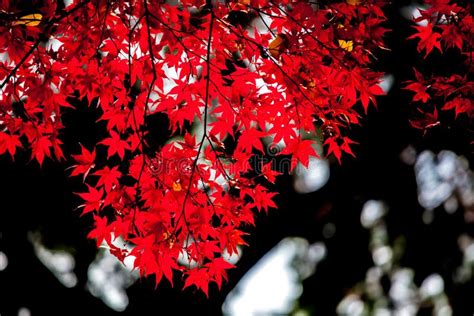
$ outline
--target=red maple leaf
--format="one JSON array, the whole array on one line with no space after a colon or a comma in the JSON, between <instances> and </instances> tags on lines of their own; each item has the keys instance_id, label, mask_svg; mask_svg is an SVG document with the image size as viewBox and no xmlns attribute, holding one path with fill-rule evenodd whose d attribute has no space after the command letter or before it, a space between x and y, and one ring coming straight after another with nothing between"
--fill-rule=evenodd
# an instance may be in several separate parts
<instances>
[{"instance_id":1,"label":"red maple leaf","mask_svg":"<svg viewBox=\"0 0 474 316\"><path fill-rule=\"evenodd\" d=\"M93 216L95 225L94 229L90 231L87 237L91 239L96 239L97 248L101 245L104 240L108 243L112 242L111 241L111 234L110 227L108 227L107 222L108 222L107 217L101 217L95 214Z\"/></svg>"},{"instance_id":2,"label":"red maple leaf","mask_svg":"<svg viewBox=\"0 0 474 316\"><path fill-rule=\"evenodd\" d=\"M409 90L415 92L415 94L413 97L413 102L420 101L424 102L425 103L430 99L430 95L426 92L428 87L425 83L423 76L418 70L414 69L413 68L416 80L417 81L407 81L408 85L406 85L403 89Z\"/></svg>"},{"instance_id":3,"label":"red maple leaf","mask_svg":"<svg viewBox=\"0 0 474 316\"><path fill-rule=\"evenodd\" d=\"M63 158L61 136L67 107L84 108L97 119L99 152L81 147L80 153L73 155L72 176L82 176L88 191L77 194L82 201L83 214L93 212L95 225L88 237L107 243L111 253L121 260L130 255L142 275L154 275L158 284L163 276L172 283L175 271L184 274L187 286L193 285L208 295L208 284L213 281L220 287L231 265L222 258L222 252L236 253L239 246L245 245L243 228L254 224L254 211L267 211L275 206L275 193L263 184L274 183L278 174L269 163L263 165L251 163L265 151L264 142L284 146L283 152L291 161L291 171L299 164L308 167L311 157L317 157L313 140L301 138L316 134L315 117L322 119L327 144L340 162L342 152L353 156L350 139L340 134L359 122L359 103L364 111L382 92L379 84L383 75L373 62L379 48L384 48L385 16L381 9L383 1L320 1L316 11L312 2L275 0L269 5L264 1L212 1L212 5L203 5L204 1L188 1L181 6L158 1L137 1L132 7L128 1L74 1L64 8L59 8L55 0L36 1L34 25L21 18L11 1L4 1L3 13L12 18L1 25L0 50L10 57L0 64L0 154L8 152L12 157L23 143L31 146L31 157L41 164L46 157ZM431 29L420 29L418 49L439 49L439 35ZM252 27L252 22L235 17L240 14L251 15L257 12L263 16L278 16L269 25L272 31ZM135 246L130 253L112 244L112 234ZM177 265L183 255L198 263L198 268ZM463 112L466 106L447 102L446 106ZM457 30L449 29L456 48L460 46L459 37L453 36ZM59 48L42 43L60 41ZM96 165L101 166L91 177L87 176ZM454 100L456 95L448 93L444 100ZM440 12L451 12L444 5ZM467 15L462 21L468 25L469 19Z\"/></svg>"},{"instance_id":4,"label":"red maple leaf","mask_svg":"<svg viewBox=\"0 0 474 316\"><path fill-rule=\"evenodd\" d=\"M52 144L48 136L41 136L35 140L32 144L32 158L34 157L38 162L41 166L45 156L50 157L51 157L51 151L50 151Z\"/></svg>"},{"instance_id":5,"label":"red maple leaf","mask_svg":"<svg viewBox=\"0 0 474 316\"><path fill-rule=\"evenodd\" d=\"M474 116L474 102L472 99L464 98L460 96L459 96L447 102L446 102L442 108L444 110L449 110L454 109L456 118L459 114L464 113L468 113L469 118Z\"/></svg>"},{"instance_id":6,"label":"red maple leaf","mask_svg":"<svg viewBox=\"0 0 474 316\"><path fill-rule=\"evenodd\" d=\"M129 146L127 142L121 139L119 134L111 129L110 134L112 136L98 143L108 147L107 157L109 158L115 154L119 154L118 155L122 160L124 157L126 148L127 149L129 149Z\"/></svg>"},{"instance_id":7,"label":"red maple leaf","mask_svg":"<svg viewBox=\"0 0 474 316\"><path fill-rule=\"evenodd\" d=\"M230 269L235 268L235 266L228 262L224 259L221 257L215 259L209 263L208 264L207 263L209 276L214 280L218 286L219 290L221 288L222 280L227 280L227 270Z\"/></svg>"},{"instance_id":8,"label":"red maple leaf","mask_svg":"<svg viewBox=\"0 0 474 316\"><path fill-rule=\"evenodd\" d=\"M418 31L414 34L407 38L411 39L420 38L417 46L418 53L425 49L425 58L435 47L441 52L440 40L442 35L437 32L433 32L433 25L429 24L425 26L422 25L413 27Z\"/></svg>"},{"instance_id":9,"label":"red maple leaf","mask_svg":"<svg viewBox=\"0 0 474 316\"><path fill-rule=\"evenodd\" d=\"M324 143L324 145L329 145L327 155L334 154L340 164L341 160L342 152L345 152L353 156L355 156L350 147L351 144L355 144L357 143L353 141L347 137L342 137L342 139L341 139L337 137L328 137Z\"/></svg>"},{"instance_id":10,"label":"red maple leaf","mask_svg":"<svg viewBox=\"0 0 474 316\"><path fill-rule=\"evenodd\" d=\"M445 25L440 25L443 31L442 34L442 40L448 48L449 47L456 47L460 50L462 50L464 41L463 40L462 32L461 31L459 26L454 24L449 24Z\"/></svg>"},{"instance_id":11,"label":"red maple leaf","mask_svg":"<svg viewBox=\"0 0 474 316\"><path fill-rule=\"evenodd\" d=\"M263 152L263 147L260 138L266 135L264 133L253 128L250 129L246 130L244 130L239 138L237 149L246 152L252 152L253 147L254 148L261 152Z\"/></svg>"},{"instance_id":12,"label":"red maple leaf","mask_svg":"<svg viewBox=\"0 0 474 316\"><path fill-rule=\"evenodd\" d=\"M5 153L8 149L9 154L13 159L15 154L17 146L18 147L22 147L22 145L17 135L11 135L6 133L0 132L0 154L1 154Z\"/></svg>"},{"instance_id":13,"label":"red maple leaf","mask_svg":"<svg viewBox=\"0 0 474 316\"><path fill-rule=\"evenodd\" d=\"M117 184L118 184L118 180L122 174L121 173L118 169L118 166L116 166L111 169L107 166L102 169L95 172L94 175L98 176L100 177L97 184L97 187L104 186L105 190L105 192L110 192L113 186Z\"/></svg>"},{"instance_id":14,"label":"red maple leaf","mask_svg":"<svg viewBox=\"0 0 474 316\"><path fill-rule=\"evenodd\" d=\"M269 163L262 165L262 169L261 171L263 176L270 182L274 184L276 179L276 176L283 174L272 169L272 164L270 161Z\"/></svg>"},{"instance_id":15,"label":"red maple leaf","mask_svg":"<svg viewBox=\"0 0 474 316\"><path fill-rule=\"evenodd\" d=\"M209 272L207 268L196 268L189 270L187 273L187 277L183 288L186 288L193 285L197 288L203 291L206 296L209 297L208 288L208 286L210 278Z\"/></svg>"},{"instance_id":16,"label":"red maple leaf","mask_svg":"<svg viewBox=\"0 0 474 316\"><path fill-rule=\"evenodd\" d=\"M253 203L250 204L250 206L255 206L258 211L265 210L267 213L269 207L276 208L276 205L272 199L276 194L275 192L270 192L264 187L260 185L256 185L254 189L244 189L241 191L241 195L244 196L246 195L253 199Z\"/></svg>"},{"instance_id":17,"label":"red maple leaf","mask_svg":"<svg viewBox=\"0 0 474 316\"><path fill-rule=\"evenodd\" d=\"M84 182L91 169L95 167L96 152L95 149L91 152L87 150L84 146L81 145L81 154L73 155L72 154L72 158L76 160L76 164L70 167L74 170L71 172L71 176L83 175L83 180Z\"/></svg>"},{"instance_id":18,"label":"red maple leaf","mask_svg":"<svg viewBox=\"0 0 474 316\"><path fill-rule=\"evenodd\" d=\"M434 113L424 112L418 108L418 110L421 114L420 118L411 120L409 121L412 127L423 130L425 134L427 130L437 126L440 125L440 121L438 119L438 113L436 107L433 112Z\"/></svg>"},{"instance_id":19,"label":"red maple leaf","mask_svg":"<svg viewBox=\"0 0 474 316\"><path fill-rule=\"evenodd\" d=\"M294 143L291 149L285 149L283 153L291 152L292 155L291 160L291 165L290 170L294 169L298 163L301 163L304 167L308 167L310 157L318 157L318 155L313 147L314 141L310 140L302 140L294 142Z\"/></svg>"},{"instance_id":20,"label":"red maple leaf","mask_svg":"<svg viewBox=\"0 0 474 316\"><path fill-rule=\"evenodd\" d=\"M82 215L94 211L99 211L103 203L102 197L103 197L104 192L102 188L99 190L93 187L86 184L88 188L88 192L82 193L75 193L78 195L85 201L85 204L84 204L79 207L84 207Z\"/></svg>"}]
</instances>

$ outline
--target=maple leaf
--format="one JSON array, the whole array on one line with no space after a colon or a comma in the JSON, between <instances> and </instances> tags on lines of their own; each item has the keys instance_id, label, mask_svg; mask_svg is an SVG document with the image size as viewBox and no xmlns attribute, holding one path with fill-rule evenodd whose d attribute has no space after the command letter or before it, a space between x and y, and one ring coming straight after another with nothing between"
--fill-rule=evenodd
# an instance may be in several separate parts
<instances>
[{"instance_id":1,"label":"maple leaf","mask_svg":"<svg viewBox=\"0 0 474 316\"><path fill-rule=\"evenodd\" d=\"M404 89L410 90L416 93L413 97L413 102L419 101L423 101L421 102L425 103L430 99L430 95L426 92L427 88L424 84L418 82L414 82L404 87Z\"/></svg>"},{"instance_id":2,"label":"maple leaf","mask_svg":"<svg viewBox=\"0 0 474 316\"><path fill-rule=\"evenodd\" d=\"M262 169L261 172L264 177L270 182L274 184L276 179L276 176L281 175L282 173L272 170L272 164L270 161L269 163L262 165Z\"/></svg>"},{"instance_id":3,"label":"maple leaf","mask_svg":"<svg viewBox=\"0 0 474 316\"><path fill-rule=\"evenodd\" d=\"M158 258L158 262L160 269L165 276L166 278L171 284L173 287L173 269L178 269L178 266L176 262L176 259L172 258L173 257L166 253L161 253L157 256Z\"/></svg>"},{"instance_id":4,"label":"maple leaf","mask_svg":"<svg viewBox=\"0 0 474 316\"><path fill-rule=\"evenodd\" d=\"M327 155L334 154L334 155L337 159L340 165L341 161L342 152L345 152L353 156L355 156L350 147L351 144L358 144L347 137L342 137L342 141L340 145L338 142L339 138L337 137L328 137L324 143L324 145L329 145Z\"/></svg>"},{"instance_id":5,"label":"maple leaf","mask_svg":"<svg viewBox=\"0 0 474 316\"><path fill-rule=\"evenodd\" d=\"M240 194L243 196L247 195L254 201L250 205L256 207L258 211L265 210L267 213L269 207L276 208L276 205L272 199L276 194L275 192L270 192L264 187L260 185L256 185L254 189L243 189Z\"/></svg>"},{"instance_id":6,"label":"maple leaf","mask_svg":"<svg viewBox=\"0 0 474 316\"><path fill-rule=\"evenodd\" d=\"M112 136L98 143L103 145L108 146L107 158L109 158L115 154L117 154L122 160L124 157L126 148L127 149L129 149L129 146L127 142L121 139L119 134L111 129L110 134Z\"/></svg>"},{"instance_id":7,"label":"maple leaf","mask_svg":"<svg viewBox=\"0 0 474 316\"><path fill-rule=\"evenodd\" d=\"M13 159L15 154L17 146L18 147L22 147L22 145L17 135L11 135L6 133L0 132L0 154L1 154L5 153L8 149L9 154Z\"/></svg>"},{"instance_id":8,"label":"maple leaf","mask_svg":"<svg viewBox=\"0 0 474 316\"><path fill-rule=\"evenodd\" d=\"M425 49L425 59L429 53L436 47L441 52L440 40L442 35L436 32L433 32L433 25L429 24L425 26L413 26L418 31L414 34L407 38L411 39L420 38L417 46L418 53Z\"/></svg>"},{"instance_id":9,"label":"maple leaf","mask_svg":"<svg viewBox=\"0 0 474 316\"><path fill-rule=\"evenodd\" d=\"M219 238L220 248L227 251L229 255L238 254L238 250L237 247L241 245L247 245L243 239L242 236L247 234L243 232L230 226L223 226L220 232Z\"/></svg>"},{"instance_id":10,"label":"maple leaf","mask_svg":"<svg viewBox=\"0 0 474 316\"><path fill-rule=\"evenodd\" d=\"M239 141L237 146L237 150L241 150L241 151L249 153L252 152L252 148L254 148L261 152L263 152L263 147L260 138L266 135L264 133L253 128L250 129L242 131L242 133L239 138Z\"/></svg>"},{"instance_id":11,"label":"maple leaf","mask_svg":"<svg viewBox=\"0 0 474 316\"><path fill-rule=\"evenodd\" d=\"M301 163L304 167L308 167L310 157L318 157L318 155L313 147L314 141L310 140L299 140L294 143L291 149L292 156L291 159L291 165L290 170L294 169L298 163ZM287 153L287 149L283 152Z\"/></svg>"},{"instance_id":12,"label":"maple leaf","mask_svg":"<svg viewBox=\"0 0 474 316\"><path fill-rule=\"evenodd\" d=\"M461 97L457 97L452 100L445 103L445 105L441 108L444 110L449 110L454 109L456 118L459 114L464 113L468 113L468 116L472 116L474 112L474 101L470 99Z\"/></svg>"},{"instance_id":13,"label":"maple leaf","mask_svg":"<svg viewBox=\"0 0 474 316\"><path fill-rule=\"evenodd\" d=\"M355 157L355 155L350 147L351 144L357 144L357 142L353 141L349 138L347 137L343 137L343 142L341 146L341 150L354 157Z\"/></svg>"},{"instance_id":14,"label":"maple leaf","mask_svg":"<svg viewBox=\"0 0 474 316\"><path fill-rule=\"evenodd\" d=\"M61 140L57 138L55 138L52 140L53 150L54 154L56 159L59 161L61 160L65 160L64 154L62 150L61 145L63 144Z\"/></svg>"},{"instance_id":15,"label":"maple leaf","mask_svg":"<svg viewBox=\"0 0 474 316\"><path fill-rule=\"evenodd\" d=\"M339 47L347 51L348 52L352 52L353 50L353 41L349 40L348 41L340 39L338 42Z\"/></svg>"},{"instance_id":16,"label":"maple leaf","mask_svg":"<svg viewBox=\"0 0 474 316\"><path fill-rule=\"evenodd\" d=\"M154 234L143 237L136 237L131 240L135 245L130 254L131 256L135 257L134 267L140 267L140 274L148 275L155 274L155 279L157 285L160 281L163 274L160 269L155 253L155 242L156 238Z\"/></svg>"},{"instance_id":17,"label":"maple leaf","mask_svg":"<svg viewBox=\"0 0 474 316\"><path fill-rule=\"evenodd\" d=\"M414 102L419 101L426 103L430 99L430 95L426 92L427 88L424 84L417 82L413 82L403 88L404 89L413 91L416 94L412 97Z\"/></svg>"},{"instance_id":18,"label":"maple leaf","mask_svg":"<svg viewBox=\"0 0 474 316\"><path fill-rule=\"evenodd\" d=\"M197 288L203 291L207 298L208 296L209 298L208 288L210 277L209 272L207 268L195 268L190 270L186 273L187 275L183 289L193 285Z\"/></svg>"},{"instance_id":19,"label":"maple leaf","mask_svg":"<svg viewBox=\"0 0 474 316\"><path fill-rule=\"evenodd\" d=\"M173 191L178 192L180 192L182 189L182 187L180 183L174 182L173 181L172 187Z\"/></svg>"},{"instance_id":20,"label":"maple leaf","mask_svg":"<svg viewBox=\"0 0 474 316\"><path fill-rule=\"evenodd\" d=\"M97 184L97 187L104 186L105 190L105 192L110 192L113 186L119 184L118 180L121 176L122 175L120 171L118 170L118 166L116 166L111 169L107 166L104 167L104 168L95 172L94 175L95 175L100 177Z\"/></svg>"},{"instance_id":21,"label":"maple leaf","mask_svg":"<svg viewBox=\"0 0 474 316\"><path fill-rule=\"evenodd\" d=\"M76 164L70 167L74 170L71 172L71 176L83 175L83 180L85 183L85 180L91 169L95 167L96 152L95 149L91 152L87 150L84 146L80 145L81 147L81 154L72 155L72 158L76 160Z\"/></svg>"},{"instance_id":22,"label":"maple leaf","mask_svg":"<svg viewBox=\"0 0 474 316\"><path fill-rule=\"evenodd\" d=\"M196 244L198 243L193 243L192 246L194 246L196 254L197 252L198 254L201 250L204 253L205 257L211 260L214 259L216 253L221 253L221 252L217 244L217 241L207 241L207 242Z\"/></svg>"},{"instance_id":23,"label":"maple leaf","mask_svg":"<svg viewBox=\"0 0 474 316\"><path fill-rule=\"evenodd\" d=\"M233 136L234 131L233 130L232 125L230 122L234 120L226 121L224 117L220 117L219 119L214 122L211 123L212 128L211 131L211 135L214 135L222 139L228 134L232 136ZM213 111L216 112L216 110Z\"/></svg>"},{"instance_id":24,"label":"maple leaf","mask_svg":"<svg viewBox=\"0 0 474 316\"><path fill-rule=\"evenodd\" d=\"M373 85L367 89L361 89L360 92L360 98L365 112L367 113L368 106L369 104L369 99L375 105L373 106L377 106L376 100L374 96L380 95L384 95L385 93L379 84L375 84Z\"/></svg>"},{"instance_id":25,"label":"maple leaf","mask_svg":"<svg viewBox=\"0 0 474 316\"><path fill-rule=\"evenodd\" d=\"M210 262L211 263L206 264L208 267L208 273L209 275L216 283L219 289L221 288L222 280L227 280L227 270L230 269L235 268L235 266L228 262L224 259L221 257L219 257Z\"/></svg>"},{"instance_id":26,"label":"maple leaf","mask_svg":"<svg viewBox=\"0 0 474 316\"><path fill-rule=\"evenodd\" d=\"M323 118L324 133L335 137L329 148L340 159L342 153L353 155L350 138L340 136L342 131L359 122L356 106L359 99L365 111L371 101L376 106L376 96L382 94L378 84L383 74L373 69L376 50L384 47L385 17L381 8L383 1L342 0L336 3L318 2L318 11L311 2L278 0L271 5L257 0L213 1L211 8L201 0L177 5L156 1L137 1L132 7L128 1L74 1L58 11L57 1L40 1L31 14L9 9L11 1L3 0L5 15L15 11L0 36L0 48L9 57L0 68L1 91L0 102L0 152L14 155L23 142L32 146L31 156L41 164L45 157L64 159L61 139L65 108L86 106L102 129L98 143L107 149L107 158L81 146L80 154L72 155L73 160L71 176L82 176L88 191L77 194L82 200L83 214L93 213L95 225L88 237L109 245L110 252L122 260L130 256L142 275L154 275L157 285L164 277L173 284L173 273L180 271L186 278L186 287L193 285L208 295L208 284L213 281L220 287L232 266L221 257L224 250L231 254L236 253L246 233L238 228L254 224L254 210L266 212L275 206L275 193L262 185L262 176L273 184L279 172L272 170L270 163L264 164L258 178L260 165L252 164L255 152L264 153L263 140L271 139L272 145L284 144L283 154L291 155L291 170L299 163L307 167L312 156L317 157L312 140L302 140L300 135L310 135L315 132L314 117ZM439 48L439 37L433 30L423 29L415 38L420 39L418 50ZM451 40L442 42L459 48L461 43L456 31L465 40L464 25L457 30L439 26ZM460 105L452 91L444 94L446 109L455 108L456 113L466 110L465 102ZM272 17L269 29L251 28L256 13ZM195 269L177 264L179 255L186 255L199 264ZM136 246L129 252L111 243L118 236ZM440 12L459 12L446 4L436 9ZM457 93L465 98L469 86L464 84ZM194 127L196 120L203 124L203 135ZM96 165L104 166L93 173L93 181L88 176ZM459 79L453 80L443 84L457 87ZM122 21L124 16L135 24L131 27ZM184 141L166 138L181 136L185 130ZM469 25L469 16L465 15L462 24ZM440 97L439 89L432 87L436 97ZM106 206L107 216L98 215Z\"/></svg>"},{"instance_id":27,"label":"maple leaf","mask_svg":"<svg viewBox=\"0 0 474 316\"><path fill-rule=\"evenodd\" d=\"M78 195L85 201L85 204L84 204L79 207L84 207L82 215L94 211L99 211L103 203L103 202L102 198L104 193L103 188L99 190L87 184L86 184L88 188L88 192L82 193L75 193Z\"/></svg>"},{"instance_id":28,"label":"maple leaf","mask_svg":"<svg viewBox=\"0 0 474 316\"><path fill-rule=\"evenodd\" d=\"M118 131L123 132L126 127L126 120L128 116L129 112L127 108L127 110L120 109L120 107L116 108L109 109L107 112L106 111L103 115L99 120L103 120L107 121L107 129L110 130L115 127Z\"/></svg>"},{"instance_id":29,"label":"maple leaf","mask_svg":"<svg viewBox=\"0 0 474 316\"><path fill-rule=\"evenodd\" d=\"M52 145L51 141L50 141L48 136L40 136L40 137L36 139L37 140L33 142L32 147L32 157L36 158L36 159L40 165L41 166L45 156L50 157L51 157L51 153L50 148Z\"/></svg>"},{"instance_id":30,"label":"maple leaf","mask_svg":"<svg viewBox=\"0 0 474 316\"><path fill-rule=\"evenodd\" d=\"M12 23L12 25L24 25L28 27L38 26L41 22L42 16L40 13L32 13L34 14L29 14L18 18L17 20Z\"/></svg>"},{"instance_id":31,"label":"maple leaf","mask_svg":"<svg viewBox=\"0 0 474 316\"><path fill-rule=\"evenodd\" d=\"M460 50L462 50L463 46L463 40L462 33L459 26L457 25L451 24L447 24L449 25L443 25L439 26L443 29L441 40L445 43L447 47L456 47Z\"/></svg>"},{"instance_id":32,"label":"maple leaf","mask_svg":"<svg viewBox=\"0 0 474 316\"><path fill-rule=\"evenodd\" d=\"M288 39L286 35L281 33L280 33L271 41L269 45L268 50L270 54L273 58L278 59L282 53L288 46Z\"/></svg>"},{"instance_id":33,"label":"maple leaf","mask_svg":"<svg viewBox=\"0 0 474 316\"><path fill-rule=\"evenodd\" d=\"M440 125L440 121L438 119L438 113L436 107L433 112L434 113L424 112L419 109L417 110L421 113L421 117L417 119L409 120L410 123L412 127L423 130L425 134L429 128L430 129L439 125Z\"/></svg>"},{"instance_id":34,"label":"maple leaf","mask_svg":"<svg viewBox=\"0 0 474 316\"><path fill-rule=\"evenodd\" d=\"M96 239L96 244L98 248L101 245L104 240L108 243L112 242L111 241L111 233L110 229L107 224L108 220L107 221L107 217L101 217L95 214L93 215L94 223L94 229L90 231L87 237L91 239Z\"/></svg>"},{"instance_id":35,"label":"maple leaf","mask_svg":"<svg viewBox=\"0 0 474 316\"><path fill-rule=\"evenodd\" d=\"M413 68L416 80L417 81L407 81L408 85L402 88L408 90L415 92L415 96L414 94L413 99L414 102L419 101L423 101L421 102L425 103L430 99L430 95L426 92L427 88L426 84L425 86L423 75L417 70Z\"/></svg>"}]
</instances>

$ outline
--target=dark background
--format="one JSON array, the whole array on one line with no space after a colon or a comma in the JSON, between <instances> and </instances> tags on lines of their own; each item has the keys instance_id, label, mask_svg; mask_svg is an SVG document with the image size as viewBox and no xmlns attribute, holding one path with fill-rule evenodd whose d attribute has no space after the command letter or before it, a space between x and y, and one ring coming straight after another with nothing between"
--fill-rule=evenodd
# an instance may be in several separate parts
<instances>
[{"instance_id":1,"label":"dark background","mask_svg":"<svg viewBox=\"0 0 474 316\"><path fill-rule=\"evenodd\" d=\"M474 232L473 226L465 223L462 212L451 215L438 211L431 226L423 224L421 216L423 210L417 201L417 190L413 168L400 161L400 152L411 144L418 151L429 149L435 152L446 148L469 158L473 166L471 140L472 134L466 133L467 122L456 120L451 113L443 114L441 125L430 130L425 134L410 127L408 121L416 113L409 104L409 94L400 92L401 82L411 78L412 65L421 64L421 57L416 51L416 42L405 40L411 34L410 23L400 16L399 9L411 1L397 1L386 9L389 20L387 27L394 30L386 36L391 53L383 53L379 65L383 70L394 75L396 80L389 94L380 98L378 110L371 108L361 127L354 130L353 138L361 144L355 147L356 158L344 157L342 166L331 160L331 178L324 188L314 193L301 196L293 191L290 175L281 177L277 183L279 209L271 211L268 215L259 214L256 225L247 239L249 245L235 270L230 271L229 280L220 291L211 286L210 299L192 289L181 291L182 284L176 276L174 289L165 281L156 288L153 279L141 279L128 289L130 304L123 315L138 315L159 314L166 310L182 314L220 314L223 300L243 275L254 263L285 236L301 236L312 242L322 240L326 243L328 254L313 276L306 280L300 304L309 308L315 315L331 315L348 290L365 277L366 270L373 265L368 245L369 233L360 226L360 211L366 200L377 199L385 201L390 209L387 221L390 237L404 235L408 241L402 264L416 270L416 283L432 273L450 276L462 260L456 241L460 231ZM0 273L0 315L16 315L20 307L27 307L33 315L112 315L117 314L85 290L88 264L95 258L96 250L94 242L86 239L92 221L75 210L80 201L73 193L83 190L80 179L69 178L67 168L71 162L58 163L47 160L41 168L34 162L29 161L28 153L20 153L13 161L7 156L0 157L1 188L0 193L0 250L7 254L9 262L7 269ZM64 287L36 257L26 235L30 231L40 231L46 246L52 248L65 247L74 249L78 285L70 289ZM64 120L67 127L64 133L65 154L76 153L80 142L90 148L99 138L100 128L96 124L97 117L84 105L77 110L64 115ZM445 288L455 315L472 315L474 311L474 282L461 286L445 282ZM328 240L323 237L322 228L326 222L333 222L337 228L335 235ZM440 55L435 53L421 66L427 69L434 65L439 66ZM447 59L443 59L443 69L448 70L457 65L457 61L449 58L449 51Z\"/></svg>"}]
</instances>

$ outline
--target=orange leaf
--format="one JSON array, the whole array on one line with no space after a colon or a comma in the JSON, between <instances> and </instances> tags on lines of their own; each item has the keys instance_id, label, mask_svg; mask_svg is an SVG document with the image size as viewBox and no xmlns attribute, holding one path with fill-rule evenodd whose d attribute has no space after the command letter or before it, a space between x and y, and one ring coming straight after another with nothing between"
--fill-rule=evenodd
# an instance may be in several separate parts
<instances>
[{"instance_id":1,"label":"orange leaf","mask_svg":"<svg viewBox=\"0 0 474 316\"><path fill-rule=\"evenodd\" d=\"M42 15L38 13L33 13L35 14L31 14L20 17L18 20L13 22L12 25L16 26L17 25L33 26L37 26L41 23Z\"/></svg>"},{"instance_id":2,"label":"orange leaf","mask_svg":"<svg viewBox=\"0 0 474 316\"><path fill-rule=\"evenodd\" d=\"M277 59L279 58L284 49L286 49L288 45L288 40L285 34L278 34L276 38L272 41L270 42L269 47L269 52L271 56Z\"/></svg>"}]
</instances>

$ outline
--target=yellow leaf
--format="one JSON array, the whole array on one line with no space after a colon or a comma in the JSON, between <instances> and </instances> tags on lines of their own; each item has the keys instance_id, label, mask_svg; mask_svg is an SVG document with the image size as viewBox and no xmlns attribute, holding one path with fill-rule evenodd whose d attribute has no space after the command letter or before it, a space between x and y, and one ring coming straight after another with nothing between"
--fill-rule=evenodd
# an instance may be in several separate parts
<instances>
[{"instance_id":1,"label":"yellow leaf","mask_svg":"<svg viewBox=\"0 0 474 316\"><path fill-rule=\"evenodd\" d=\"M353 49L353 41L351 40L346 41L344 40L338 40L339 47L349 52L351 52Z\"/></svg>"},{"instance_id":2,"label":"yellow leaf","mask_svg":"<svg viewBox=\"0 0 474 316\"><path fill-rule=\"evenodd\" d=\"M238 43L236 42L234 46L237 50L241 50L241 52L244 48L244 47L243 43Z\"/></svg>"},{"instance_id":3,"label":"yellow leaf","mask_svg":"<svg viewBox=\"0 0 474 316\"><path fill-rule=\"evenodd\" d=\"M307 81L306 87L310 88L314 88L316 86L315 83L314 79L311 79L308 83Z\"/></svg>"},{"instance_id":4,"label":"yellow leaf","mask_svg":"<svg viewBox=\"0 0 474 316\"><path fill-rule=\"evenodd\" d=\"M35 14L31 14L20 17L18 20L13 22L12 25L20 25L33 26L37 26L41 23L42 15L38 13L33 13Z\"/></svg>"},{"instance_id":5,"label":"yellow leaf","mask_svg":"<svg viewBox=\"0 0 474 316\"><path fill-rule=\"evenodd\" d=\"M182 187L180 183L174 182L173 185L173 190L176 192L178 192L182 190Z\"/></svg>"}]
</instances>

